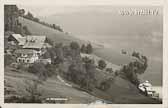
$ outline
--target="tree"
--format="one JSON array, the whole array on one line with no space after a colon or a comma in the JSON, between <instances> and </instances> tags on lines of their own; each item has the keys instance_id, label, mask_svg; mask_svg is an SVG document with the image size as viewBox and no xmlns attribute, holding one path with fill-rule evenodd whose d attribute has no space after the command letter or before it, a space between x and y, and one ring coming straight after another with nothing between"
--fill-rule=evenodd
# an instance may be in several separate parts
<instances>
[{"instance_id":1,"label":"tree","mask_svg":"<svg viewBox=\"0 0 168 108\"><path fill-rule=\"evenodd\" d=\"M52 64L48 64L46 65L45 66L45 67L47 71L48 77L51 77L53 75L57 75L56 71L56 67Z\"/></svg>"},{"instance_id":2,"label":"tree","mask_svg":"<svg viewBox=\"0 0 168 108\"><path fill-rule=\"evenodd\" d=\"M43 83L37 79L35 80L30 80L32 81L25 80L25 86L26 84L25 89L25 90L28 94L28 96L23 96L26 98L29 98L25 100L27 101L24 103L40 103L43 101L39 98L42 96L42 92L40 91L39 90L39 85Z\"/></svg>"},{"instance_id":3,"label":"tree","mask_svg":"<svg viewBox=\"0 0 168 108\"><path fill-rule=\"evenodd\" d=\"M82 88L86 89L87 90L92 90L92 89L95 85L96 81L95 80L95 73L96 69L94 65L92 60L88 59L84 61L82 61L79 59L75 59L75 61L74 59L72 63L71 61L71 66L70 64L68 70L67 74L68 72L67 76L68 74L68 79L77 84Z\"/></svg>"},{"instance_id":4,"label":"tree","mask_svg":"<svg viewBox=\"0 0 168 108\"><path fill-rule=\"evenodd\" d=\"M36 22L37 22L41 21L37 18L32 19Z\"/></svg>"},{"instance_id":5,"label":"tree","mask_svg":"<svg viewBox=\"0 0 168 108\"><path fill-rule=\"evenodd\" d=\"M5 5L4 8L4 22L5 28L4 26L6 32L7 31L15 31L13 30L17 27L19 14L18 11L18 7L15 5Z\"/></svg>"},{"instance_id":6,"label":"tree","mask_svg":"<svg viewBox=\"0 0 168 108\"><path fill-rule=\"evenodd\" d=\"M54 24L51 26L55 29L56 29L56 25Z\"/></svg>"},{"instance_id":7,"label":"tree","mask_svg":"<svg viewBox=\"0 0 168 108\"><path fill-rule=\"evenodd\" d=\"M86 49L87 50L85 45L83 44L81 47L81 51L82 53L86 53Z\"/></svg>"},{"instance_id":8,"label":"tree","mask_svg":"<svg viewBox=\"0 0 168 108\"><path fill-rule=\"evenodd\" d=\"M58 43L60 44L55 45L54 49L56 56L55 58L54 56L54 62L52 62L56 65L62 63L64 60L63 47L62 43Z\"/></svg>"},{"instance_id":9,"label":"tree","mask_svg":"<svg viewBox=\"0 0 168 108\"><path fill-rule=\"evenodd\" d=\"M24 35L24 34L29 35L31 34L29 30L28 29L23 27L21 23L19 23L19 16L24 16L25 11L24 9L20 9L20 11L16 5L5 5L4 14L4 23L5 23L4 25L5 31L11 31L15 33L18 33ZM32 14L29 15L32 17Z\"/></svg>"},{"instance_id":10,"label":"tree","mask_svg":"<svg viewBox=\"0 0 168 108\"><path fill-rule=\"evenodd\" d=\"M70 47L71 51L70 49L70 56L73 58L71 59L75 59L74 60L79 58L80 54L80 47L78 43L76 42L72 42L70 43Z\"/></svg>"},{"instance_id":11,"label":"tree","mask_svg":"<svg viewBox=\"0 0 168 108\"><path fill-rule=\"evenodd\" d=\"M98 68L102 70L106 67L106 64L104 60L99 60L98 63Z\"/></svg>"},{"instance_id":12,"label":"tree","mask_svg":"<svg viewBox=\"0 0 168 108\"><path fill-rule=\"evenodd\" d=\"M22 16L24 16L25 12L25 10L24 9L20 9L19 11L19 15Z\"/></svg>"},{"instance_id":13,"label":"tree","mask_svg":"<svg viewBox=\"0 0 168 108\"><path fill-rule=\"evenodd\" d=\"M51 57L51 60L53 60L57 57L56 56L55 48L51 47L53 48L48 48L47 51L48 52L50 57Z\"/></svg>"},{"instance_id":14,"label":"tree","mask_svg":"<svg viewBox=\"0 0 168 108\"><path fill-rule=\"evenodd\" d=\"M92 90L92 89L96 84L95 74L96 68L94 65L94 61L92 60L89 60L85 61L85 62L84 66L86 70L86 78L85 76L86 84L86 89L88 90Z\"/></svg>"},{"instance_id":15,"label":"tree","mask_svg":"<svg viewBox=\"0 0 168 108\"><path fill-rule=\"evenodd\" d=\"M36 74L39 78L40 80L45 81L46 80L48 76L47 69L45 68L45 64L41 63L37 62L39 63L34 63L28 67L30 68L27 70L31 73Z\"/></svg>"},{"instance_id":16,"label":"tree","mask_svg":"<svg viewBox=\"0 0 168 108\"><path fill-rule=\"evenodd\" d=\"M78 50L80 47L78 43L76 42L71 42L70 44L70 48L76 50Z\"/></svg>"},{"instance_id":17,"label":"tree","mask_svg":"<svg viewBox=\"0 0 168 108\"><path fill-rule=\"evenodd\" d=\"M53 40L51 40L51 39L47 37L46 39L46 43L48 43L53 46L54 44Z\"/></svg>"},{"instance_id":18,"label":"tree","mask_svg":"<svg viewBox=\"0 0 168 108\"><path fill-rule=\"evenodd\" d=\"M32 13L28 12L25 17L31 20L35 19L34 18Z\"/></svg>"},{"instance_id":19,"label":"tree","mask_svg":"<svg viewBox=\"0 0 168 108\"><path fill-rule=\"evenodd\" d=\"M132 56L137 57L135 58L140 58L140 54L139 53L134 51L132 54Z\"/></svg>"},{"instance_id":20,"label":"tree","mask_svg":"<svg viewBox=\"0 0 168 108\"><path fill-rule=\"evenodd\" d=\"M92 45L89 43L86 47L87 50L86 51L87 54L91 54L93 51Z\"/></svg>"},{"instance_id":21,"label":"tree","mask_svg":"<svg viewBox=\"0 0 168 108\"><path fill-rule=\"evenodd\" d=\"M50 54L47 50L42 56L42 58L46 59L51 58Z\"/></svg>"},{"instance_id":22,"label":"tree","mask_svg":"<svg viewBox=\"0 0 168 108\"><path fill-rule=\"evenodd\" d=\"M31 35L31 33L28 29L27 26L23 26L24 34L29 35Z\"/></svg>"},{"instance_id":23,"label":"tree","mask_svg":"<svg viewBox=\"0 0 168 108\"><path fill-rule=\"evenodd\" d=\"M135 68L136 70L134 63L135 62L131 62L131 63L128 64L130 65L124 65L121 71L124 72L126 78L132 83L137 86L139 85L140 81L139 81Z\"/></svg>"},{"instance_id":24,"label":"tree","mask_svg":"<svg viewBox=\"0 0 168 108\"><path fill-rule=\"evenodd\" d=\"M53 64L56 65L61 64L59 63L63 63L64 58L60 56L56 56L58 57L54 58Z\"/></svg>"}]
</instances>

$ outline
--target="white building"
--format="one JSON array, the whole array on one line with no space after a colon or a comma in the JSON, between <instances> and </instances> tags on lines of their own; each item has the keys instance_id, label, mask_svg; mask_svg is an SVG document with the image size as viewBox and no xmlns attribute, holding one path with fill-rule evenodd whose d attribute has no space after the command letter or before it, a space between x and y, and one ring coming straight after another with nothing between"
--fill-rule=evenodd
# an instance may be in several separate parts
<instances>
[{"instance_id":1,"label":"white building","mask_svg":"<svg viewBox=\"0 0 168 108\"><path fill-rule=\"evenodd\" d=\"M149 83L150 82L146 80L146 81L140 84L139 85L139 89L144 92L146 92L148 96L155 97L157 96L158 98L158 94L152 89L152 85Z\"/></svg>"},{"instance_id":2,"label":"white building","mask_svg":"<svg viewBox=\"0 0 168 108\"><path fill-rule=\"evenodd\" d=\"M36 62L39 58L38 56L38 52L36 50L26 49L19 49L21 50L16 50L15 53L17 56L17 62L22 63L32 63Z\"/></svg>"}]
</instances>

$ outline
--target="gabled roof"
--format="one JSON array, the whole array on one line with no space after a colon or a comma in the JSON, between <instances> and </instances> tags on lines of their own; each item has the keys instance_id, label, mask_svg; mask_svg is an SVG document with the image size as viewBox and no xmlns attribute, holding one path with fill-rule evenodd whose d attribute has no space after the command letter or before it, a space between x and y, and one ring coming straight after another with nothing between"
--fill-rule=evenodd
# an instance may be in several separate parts
<instances>
[{"instance_id":1,"label":"gabled roof","mask_svg":"<svg viewBox=\"0 0 168 108\"><path fill-rule=\"evenodd\" d=\"M26 41L26 37L23 37L19 39L19 45L24 45Z\"/></svg>"},{"instance_id":2,"label":"gabled roof","mask_svg":"<svg viewBox=\"0 0 168 108\"><path fill-rule=\"evenodd\" d=\"M11 34L17 41L18 39L24 37L19 34Z\"/></svg>"},{"instance_id":3,"label":"gabled roof","mask_svg":"<svg viewBox=\"0 0 168 108\"><path fill-rule=\"evenodd\" d=\"M26 38L26 40L30 42L31 41L40 42L44 43L46 39L46 36L36 35L28 35Z\"/></svg>"},{"instance_id":4,"label":"gabled roof","mask_svg":"<svg viewBox=\"0 0 168 108\"><path fill-rule=\"evenodd\" d=\"M25 48L30 48L35 49L33 48L38 49L42 48L45 42L46 38L46 36L34 36L30 35L32 36L27 36L26 38L26 42L24 46L22 47Z\"/></svg>"},{"instance_id":5,"label":"gabled roof","mask_svg":"<svg viewBox=\"0 0 168 108\"><path fill-rule=\"evenodd\" d=\"M23 35L17 34L10 34L18 41L19 45L24 45L26 40L26 37L21 36Z\"/></svg>"}]
</instances>

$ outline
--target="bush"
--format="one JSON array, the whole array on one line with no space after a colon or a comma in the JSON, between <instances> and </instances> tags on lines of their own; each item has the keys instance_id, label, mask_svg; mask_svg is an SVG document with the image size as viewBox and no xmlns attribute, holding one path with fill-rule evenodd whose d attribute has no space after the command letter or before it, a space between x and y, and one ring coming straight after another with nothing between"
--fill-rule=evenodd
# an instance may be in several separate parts
<instances>
[{"instance_id":1,"label":"bush","mask_svg":"<svg viewBox=\"0 0 168 108\"><path fill-rule=\"evenodd\" d=\"M12 63L16 61L14 57L13 56L9 54L5 54L4 57L4 65L5 67L8 66Z\"/></svg>"},{"instance_id":2,"label":"bush","mask_svg":"<svg viewBox=\"0 0 168 108\"><path fill-rule=\"evenodd\" d=\"M137 76L137 72L136 74L137 70L137 68L135 68L134 63L135 62L132 62L128 65L123 66L122 70L121 70L125 75L126 78L135 85L137 85L135 86L139 85L140 82ZM135 71L135 69L136 69L136 70Z\"/></svg>"},{"instance_id":3,"label":"bush","mask_svg":"<svg viewBox=\"0 0 168 108\"><path fill-rule=\"evenodd\" d=\"M104 60L99 60L98 63L98 68L102 70L106 67L106 64Z\"/></svg>"},{"instance_id":4,"label":"bush","mask_svg":"<svg viewBox=\"0 0 168 108\"><path fill-rule=\"evenodd\" d=\"M107 68L106 71L110 73L113 73L113 69L111 68Z\"/></svg>"},{"instance_id":5,"label":"bush","mask_svg":"<svg viewBox=\"0 0 168 108\"><path fill-rule=\"evenodd\" d=\"M50 76L55 75L57 74L56 71L56 67L55 66L51 64L48 64L44 67L46 68L48 77L52 77Z\"/></svg>"},{"instance_id":6,"label":"bush","mask_svg":"<svg viewBox=\"0 0 168 108\"><path fill-rule=\"evenodd\" d=\"M70 44L70 48L76 50L78 50L80 47L78 43L76 42L71 42Z\"/></svg>"},{"instance_id":7,"label":"bush","mask_svg":"<svg viewBox=\"0 0 168 108\"><path fill-rule=\"evenodd\" d=\"M41 63L32 63L34 64L30 65L28 71L31 73L36 74L39 78L41 80L46 80L48 76L47 69L45 68L45 64Z\"/></svg>"},{"instance_id":8,"label":"bush","mask_svg":"<svg viewBox=\"0 0 168 108\"><path fill-rule=\"evenodd\" d=\"M93 51L92 45L89 43L86 47L86 52L87 54L91 54Z\"/></svg>"},{"instance_id":9,"label":"bush","mask_svg":"<svg viewBox=\"0 0 168 108\"><path fill-rule=\"evenodd\" d=\"M47 50L42 56L42 58L46 59L51 58L50 55L50 54Z\"/></svg>"},{"instance_id":10,"label":"bush","mask_svg":"<svg viewBox=\"0 0 168 108\"><path fill-rule=\"evenodd\" d=\"M114 78L110 78L108 79L104 80L106 81L101 82L100 87L100 89L104 91L108 90L111 86L112 85L110 84L114 82Z\"/></svg>"},{"instance_id":11,"label":"bush","mask_svg":"<svg viewBox=\"0 0 168 108\"><path fill-rule=\"evenodd\" d=\"M91 54L93 51L92 45L90 44L89 43L86 47L84 44L81 46L81 52L84 53Z\"/></svg>"}]
</instances>

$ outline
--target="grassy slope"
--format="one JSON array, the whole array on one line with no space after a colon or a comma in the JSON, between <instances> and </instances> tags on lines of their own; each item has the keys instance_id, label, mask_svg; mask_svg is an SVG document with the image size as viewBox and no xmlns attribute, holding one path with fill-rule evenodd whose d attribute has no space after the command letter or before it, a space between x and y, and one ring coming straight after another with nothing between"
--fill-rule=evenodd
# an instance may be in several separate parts
<instances>
[{"instance_id":1,"label":"grassy slope","mask_svg":"<svg viewBox=\"0 0 168 108\"><path fill-rule=\"evenodd\" d=\"M132 104L140 104L144 103L142 104L151 103L160 103L160 102L150 98L144 96L139 93L139 91L133 84L126 80L121 78L122 77L116 76L114 81L110 83L112 84L111 85L110 89L109 89L104 92L101 91L97 89L94 89L93 95L95 95L95 96L103 98L103 99L112 101L113 103ZM100 82L104 80L106 79L104 78L110 78L110 77L109 73L105 72L102 73L102 71L97 71L96 74L96 80L97 78L98 82Z\"/></svg>"},{"instance_id":2,"label":"grassy slope","mask_svg":"<svg viewBox=\"0 0 168 108\"><path fill-rule=\"evenodd\" d=\"M150 103L154 103L157 102L153 100L145 97L139 94L137 89L129 82L126 80L122 79L119 77L117 77L115 82L113 83L112 84L111 88L105 93L96 89L94 90L93 95L97 96L98 97L110 100L114 102L115 103L144 103L145 101ZM84 43L84 41L83 41L74 37L58 31L47 27L37 23L23 18L19 18L19 21L24 25L26 25L32 34L45 35L49 38L53 40L55 42L61 42L65 44L67 43L67 44L71 42L72 41L76 41L80 43ZM65 88L62 86L57 86L59 85L54 86L52 85L53 88L49 90L48 93L51 93L51 97L53 94L53 96L60 92L67 95L69 95L64 92L66 91L60 91ZM97 74L97 79L101 80L105 78L107 76L108 78L109 74L106 74L99 72ZM82 95L82 92L75 90L74 90L71 95L72 96L79 96L77 97L76 98L78 101L80 95ZM71 91L70 88L67 88L67 91ZM79 101L81 101L85 100L83 97L83 99ZM46 88L47 87L48 89L48 86L44 87ZM87 98L86 98L86 99L90 100ZM72 92L67 92L70 93ZM119 56L118 58L120 58ZM126 61L128 61L127 59ZM119 64L118 62L117 64ZM113 63L113 60L112 61ZM58 89L55 89L56 88Z\"/></svg>"},{"instance_id":3,"label":"grassy slope","mask_svg":"<svg viewBox=\"0 0 168 108\"><path fill-rule=\"evenodd\" d=\"M85 103L92 102L98 99L98 98L95 97L88 94L88 93L77 90L71 87L67 86L55 77L51 78L49 78L44 84L39 86L39 90L42 94L42 98L53 97L66 97L70 100L66 102L68 103ZM24 87L26 86L25 83L26 80L31 80L37 78L33 74L25 72L15 72L10 68L6 68L5 71L5 79L6 83L5 87L10 86L10 88L9 89L14 91L17 93L12 93L21 96L26 94L25 89ZM7 94L6 96L8 96Z\"/></svg>"},{"instance_id":4,"label":"grassy slope","mask_svg":"<svg viewBox=\"0 0 168 108\"><path fill-rule=\"evenodd\" d=\"M57 30L55 30L43 25L27 19L20 17L19 18L19 22L28 27L28 28L33 35L45 35L53 41L58 43L61 42L65 44L68 44L73 41L76 41L82 44L83 43L85 42L81 40L76 38L64 33Z\"/></svg>"}]
</instances>

